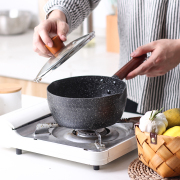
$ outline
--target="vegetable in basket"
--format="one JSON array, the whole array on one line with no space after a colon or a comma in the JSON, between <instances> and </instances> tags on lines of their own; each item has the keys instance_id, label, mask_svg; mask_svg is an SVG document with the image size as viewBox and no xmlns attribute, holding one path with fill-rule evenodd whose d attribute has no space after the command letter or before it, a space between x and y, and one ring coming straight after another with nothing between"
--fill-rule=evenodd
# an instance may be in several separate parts
<instances>
[{"instance_id":1,"label":"vegetable in basket","mask_svg":"<svg viewBox=\"0 0 180 180\"><path fill-rule=\"evenodd\" d=\"M140 118L140 122L139 127L142 132L147 132L151 133L150 132L154 133L159 134L159 135L164 133L165 132L168 125L168 122L165 115L162 113L159 112L163 109L163 108L159 110L157 110L149 111L145 113L145 115Z\"/></svg>"}]
</instances>

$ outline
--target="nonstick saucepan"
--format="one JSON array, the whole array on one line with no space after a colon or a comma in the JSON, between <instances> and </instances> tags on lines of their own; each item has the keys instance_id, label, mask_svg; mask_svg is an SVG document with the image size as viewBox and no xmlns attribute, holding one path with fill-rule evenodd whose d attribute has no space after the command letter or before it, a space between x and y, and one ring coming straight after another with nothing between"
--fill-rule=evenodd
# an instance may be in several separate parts
<instances>
[{"instance_id":1,"label":"nonstick saucepan","mask_svg":"<svg viewBox=\"0 0 180 180\"><path fill-rule=\"evenodd\" d=\"M106 127L115 124L121 117L124 111L126 103L127 97L127 91L126 84L123 80L127 75L130 72L140 65L146 58L146 55L142 55L142 56L131 59L130 61L111 77L101 76L84 76L72 77L55 81L50 84L47 88L47 98L50 110L55 121L61 126L74 129L90 130L94 130Z\"/></svg>"}]
</instances>

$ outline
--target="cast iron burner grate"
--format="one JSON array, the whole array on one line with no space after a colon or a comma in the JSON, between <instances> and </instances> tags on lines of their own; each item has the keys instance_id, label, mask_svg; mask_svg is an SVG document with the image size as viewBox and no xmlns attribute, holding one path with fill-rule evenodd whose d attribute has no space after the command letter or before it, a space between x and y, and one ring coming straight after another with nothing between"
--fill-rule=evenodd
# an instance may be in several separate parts
<instances>
[{"instance_id":1,"label":"cast iron burner grate","mask_svg":"<svg viewBox=\"0 0 180 180\"><path fill-rule=\"evenodd\" d=\"M116 130L111 131L110 129L106 128L102 128L95 130L73 130L69 132L69 130L64 133L62 130L62 126L61 128L57 123L46 123L44 124L38 124L36 125L36 129L34 135L34 139L37 139L37 135L45 134L49 133L49 135L51 135L57 138L57 139L61 139L63 137L67 140L76 143L94 143L97 149L101 151L105 149L106 148L104 142L106 142L114 140L117 138L118 138L119 134Z\"/></svg>"},{"instance_id":2,"label":"cast iron burner grate","mask_svg":"<svg viewBox=\"0 0 180 180\"><path fill-rule=\"evenodd\" d=\"M102 129L94 130L74 130L71 132L75 135L79 137L86 138L92 138L96 137L97 139L97 135L96 131L98 131L98 132L101 136L102 137L106 135L110 132L110 130L106 128L100 128Z\"/></svg>"}]
</instances>

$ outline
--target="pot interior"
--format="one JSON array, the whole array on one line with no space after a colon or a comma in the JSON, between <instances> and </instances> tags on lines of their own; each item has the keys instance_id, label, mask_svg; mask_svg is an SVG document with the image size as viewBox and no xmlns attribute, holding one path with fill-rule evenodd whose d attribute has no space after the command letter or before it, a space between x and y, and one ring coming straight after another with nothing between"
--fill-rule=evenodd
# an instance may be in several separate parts
<instances>
[{"instance_id":1,"label":"pot interior","mask_svg":"<svg viewBox=\"0 0 180 180\"><path fill-rule=\"evenodd\" d=\"M47 89L49 93L50 93L57 96L72 98L95 98L109 96L116 94L122 94L126 87L126 84L121 80L116 78L103 76L80 76L78 77L74 77L58 80L53 82L49 85Z\"/></svg>"}]
</instances>

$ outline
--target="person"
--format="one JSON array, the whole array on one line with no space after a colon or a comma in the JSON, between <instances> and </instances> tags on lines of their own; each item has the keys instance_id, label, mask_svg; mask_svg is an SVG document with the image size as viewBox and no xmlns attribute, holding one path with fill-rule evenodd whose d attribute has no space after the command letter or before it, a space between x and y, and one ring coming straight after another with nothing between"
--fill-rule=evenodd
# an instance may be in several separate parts
<instances>
[{"instance_id":1,"label":"person","mask_svg":"<svg viewBox=\"0 0 180 180\"><path fill-rule=\"evenodd\" d=\"M150 110L164 108L164 111L173 108L180 108L180 15L179 11L180 7L180 1L170 0L117 0L118 14L118 24L120 44L120 65L122 66L130 60L130 56L135 57L148 53L149 58L133 71L128 74L125 81L127 85L128 98L126 110L130 112L137 112L143 114ZM33 48L39 55L48 57L51 56L50 52L45 48L44 44L52 47L53 44L49 36L51 32L58 34L62 41L66 41L68 32L69 34L83 22L83 21L100 2L100 0L49 0L44 8L47 15L46 20L42 22L35 28L34 33Z\"/></svg>"}]
</instances>

